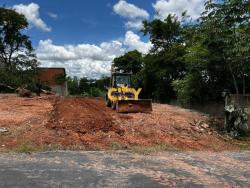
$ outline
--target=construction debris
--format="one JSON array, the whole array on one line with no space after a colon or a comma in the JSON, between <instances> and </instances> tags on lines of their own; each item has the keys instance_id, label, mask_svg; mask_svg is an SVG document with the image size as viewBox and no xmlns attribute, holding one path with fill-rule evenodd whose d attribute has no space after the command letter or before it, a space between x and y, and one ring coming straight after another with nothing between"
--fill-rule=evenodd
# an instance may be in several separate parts
<instances>
[{"instance_id":1,"label":"construction debris","mask_svg":"<svg viewBox=\"0 0 250 188\"><path fill-rule=\"evenodd\" d=\"M55 93L54 92L42 89L42 91L41 89L42 93L46 94L47 95L55 95Z\"/></svg>"},{"instance_id":2,"label":"construction debris","mask_svg":"<svg viewBox=\"0 0 250 188\"><path fill-rule=\"evenodd\" d=\"M0 84L0 91L4 91L8 90L12 91L16 90L14 88L8 85L1 83Z\"/></svg>"},{"instance_id":3,"label":"construction debris","mask_svg":"<svg viewBox=\"0 0 250 188\"><path fill-rule=\"evenodd\" d=\"M16 89L16 90L18 93L19 97L31 97L32 95L31 91L27 89L19 87L19 88Z\"/></svg>"},{"instance_id":4,"label":"construction debris","mask_svg":"<svg viewBox=\"0 0 250 188\"><path fill-rule=\"evenodd\" d=\"M8 129L4 128L0 128L0 134L3 134L9 132Z\"/></svg>"}]
</instances>

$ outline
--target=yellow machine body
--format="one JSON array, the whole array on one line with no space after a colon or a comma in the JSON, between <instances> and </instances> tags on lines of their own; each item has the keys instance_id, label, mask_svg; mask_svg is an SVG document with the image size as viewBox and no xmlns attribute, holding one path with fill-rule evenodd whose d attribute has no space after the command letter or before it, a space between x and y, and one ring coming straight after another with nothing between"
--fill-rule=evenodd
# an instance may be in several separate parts
<instances>
[{"instance_id":1,"label":"yellow machine body","mask_svg":"<svg viewBox=\"0 0 250 188\"><path fill-rule=\"evenodd\" d=\"M147 112L151 112L152 110L152 100L150 99L139 99L139 94L141 93L142 89L140 88L136 89L132 87L129 86L131 86L130 79L131 74L119 73L114 73L112 74L111 83L111 87L108 88L106 98L106 102L107 106L111 106L112 108L113 109L120 113L126 113Z\"/></svg>"}]
</instances>

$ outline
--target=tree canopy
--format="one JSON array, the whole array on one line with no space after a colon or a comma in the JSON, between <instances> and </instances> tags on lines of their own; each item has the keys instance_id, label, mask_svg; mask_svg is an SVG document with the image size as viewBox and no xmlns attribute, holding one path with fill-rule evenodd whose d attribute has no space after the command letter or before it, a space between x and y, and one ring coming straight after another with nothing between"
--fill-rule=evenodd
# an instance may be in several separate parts
<instances>
[{"instance_id":1,"label":"tree canopy","mask_svg":"<svg viewBox=\"0 0 250 188\"><path fill-rule=\"evenodd\" d=\"M125 72L130 73L137 74L142 68L142 54L136 50L132 51L130 51L123 56L119 57L114 59L114 66L117 67L118 70L121 70Z\"/></svg>"},{"instance_id":2,"label":"tree canopy","mask_svg":"<svg viewBox=\"0 0 250 188\"><path fill-rule=\"evenodd\" d=\"M18 13L11 9L0 7L0 76L1 82L12 85L19 85L23 83L27 83L31 78L32 73L36 68L38 64L34 52L30 38L24 34L24 30L28 28L28 23L24 15Z\"/></svg>"},{"instance_id":3,"label":"tree canopy","mask_svg":"<svg viewBox=\"0 0 250 188\"><path fill-rule=\"evenodd\" d=\"M205 4L205 10L200 16L199 20L182 22L183 18L178 18L174 15L168 15L165 20L156 19L152 21L144 21L144 27L142 30L143 34L148 35L153 46L150 52L141 58L142 65L139 71L135 74L140 76L141 84L147 97L151 97L156 100L164 102L177 98L181 103L192 102L200 102L210 100L221 100L221 94L225 89L237 94L242 93L250 92L249 78L250 66L250 5L248 0L224 0L220 1L214 0L207 0ZM124 59L115 65L122 69L127 60L126 58L130 52L117 59ZM132 62L129 64L136 64L136 60Z\"/></svg>"}]
</instances>

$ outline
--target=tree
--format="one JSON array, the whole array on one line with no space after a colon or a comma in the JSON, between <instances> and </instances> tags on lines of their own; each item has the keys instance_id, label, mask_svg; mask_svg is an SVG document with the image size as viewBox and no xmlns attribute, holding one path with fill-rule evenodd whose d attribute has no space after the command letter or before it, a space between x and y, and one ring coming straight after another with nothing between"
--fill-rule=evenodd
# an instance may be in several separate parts
<instances>
[{"instance_id":1,"label":"tree","mask_svg":"<svg viewBox=\"0 0 250 188\"><path fill-rule=\"evenodd\" d=\"M228 0L220 1L210 0L206 2L206 11L203 13L201 27L202 27L202 31L205 35L209 36L205 42L207 46L216 48L219 51L222 58L222 62L226 65L232 78L232 82L234 86L236 94L239 94L239 84L242 79L243 88L243 92L245 92L245 78L249 73L249 67L250 47L249 40L250 42L249 25L250 17L249 13L250 7L249 1L245 0Z\"/></svg>"},{"instance_id":2,"label":"tree","mask_svg":"<svg viewBox=\"0 0 250 188\"><path fill-rule=\"evenodd\" d=\"M72 77L68 77L67 79L69 94L72 95L79 95L80 93L79 85L79 81L77 77L71 78Z\"/></svg>"},{"instance_id":3,"label":"tree","mask_svg":"<svg viewBox=\"0 0 250 188\"><path fill-rule=\"evenodd\" d=\"M23 84L32 83L32 78L35 70L38 65L32 46L31 42L28 36L22 33L24 29L28 28L28 23L26 19L23 15L19 14L13 10L0 7L0 74L1 82L14 86L19 86Z\"/></svg>"},{"instance_id":4,"label":"tree","mask_svg":"<svg viewBox=\"0 0 250 188\"><path fill-rule=\"evenodd\" d=\"M67 79L66 76L66 74L62 73L55 75L55 78L54 78L56 82L56 84L59 84L60 85L65 83Z\"/></svg>"},{"instance_id":5,"label":"tree","mask_svg":"<svg viewBox=\"0 0 250 188\"><path fill-rule=\"evenodd\" d=\"M183 60L185 64L186 71L184 77L180 79L175 80L172 84L177 94L177 99L178 97L179 102L184 103L197 102L201 102L207 99L213 99L215 95L216 88L215 88L220 80L221 75L217 69L221 70L221 67L218 67L216 57L217 53L210 53L210 49L207 46L203 45L204 41L206 38L200 31L200 24L193 25L195 24L183 28L183 39L185 42L185 52L183 56Z\"/></svg>"},{"instance_id":6,"label":"tree","mask_svg":"<svg viewBox=\"0 0 250 188\"><path fill-rule=\"evenodd\" d=\"M114 59L114 66L118 69L116 70L121 70L127 73L133 72L131 73L136 74L142 69L142 54L136 50L133 51L127 52L126 54L120 57Z\"/></svg>"},{"instance_id":7,"label":"tree","mask_svg":"<svg viewBox=\"0 0 250 188\"><path fill-rule=\"evenodd\" d=\"M9 68L32 68L36 67L37 63L35 60L35 57L33 53L33 50L31 42L28 36L22 33L22 31L28 27L28 23L24 15L19 14L13 10L0 7L0 54L1 64L6 67Z\"/></svg>"},{"instance_id":8,"label":"tree","mask_svg":"<svg viewBox=\"0 0 250 188\"><path fill-rule=\"evenodd\" d=\"M149 54L142 57L136 57L142 62L140 71L136 71L137 82L143 89L145 96L164 102L176 97L183 102L204 102L210 100L222 100L221 94L225 89L236 92L238 94L242 91L242 93L250 92L250 75L250 5L248 0L224 0L220 1L214 0L207 0L204 11L199 20L191 22L183 21L172 15L168 15L164 21L157 19L150 21L144 21L144 27L142 31L145 35L148 35L153 46ZM115 63L119 70L131 70L128 53L117 59ZM185 12L182 18L185 21ZM133 58L132 62L136 62ZM240 90L240 86L242 86L242 90Z\"/></svg>"},{"instance_id":9,"label":"tree","mask_svg":"<svg viewBox=\"0 0 250 188\"><path fill-rule=\"evenodd\" d=\"M161 102L167 102L174 98L175 98L175 91L173 90L172 81L183 78L185 74L185 65L183 60L183 56L185 53L185 46L177 43L172 45L171 47L164 50L159 53L149 54L145 56L144 61L145 65L143 69L143 87L146 92L146 96L157 100Z\"/></svg>"},{"instance_id":10,"label":"tree","mask_svg":"<svg viewBox=\"0 0 250 188\"><path fill-rule=\"evenodd\" d=\"M144 26L142 30L143 33L150 36L150 41L151 41L153 45L152 52L155 52L167 49L167 48L171 47L171 45L175 43L179 43L183 40L180 36L181 32L181 27L180 22L179 22L177 17L170 14L169 14L166 19L162 21L158 19L154 20L151 22L145 21L143 22Z\"/></svg>"},{"instance_id":11,"label":"tree","mask_svg":"<svg viewBox=\"0 0 250 188\"><path fill-rule=\"evenodd\" d=\"M190 25L184 29L184 39L186 46L186 53L183 58L186 65L186 75L183 79L175 81L173 84L174 88L177 92L178 97L182 102L185 101L198 102L210 100L222 100L221 94L226 88L232 92L240 93L239 87L242 83L242 93L245 93L248 88L245 83L249 80L249 72L250 68L249 57L249 38L250 34L246 31L249 29L249 6L246 1L236 0L230 0L218 1L210 0L206 2L206 9L201 18L201 22L197 22L196 24Z\"/></svg>"},{"instance_id":12,"label":"tree","mask_svg":"<svg viewBox=\"0 0 250 188\"><path fill-rule=\"evenodd\" d=\"M105 95L105 87L103 87L109 83L109 78L105 77L103 77L99 79L89 79L85 77L81 78L73 77L74 78L68 77L67 80L68 84L68 88L70 95L78 95L87 96L100 97Z\"/></svg>"},{"instance_id":13,"label":"tree","mask_svg":"<svg viewBox=\"0 0 250 188\"><path fill-rule=\"evenodd\" d=\"M132 73L132 83L133 87L142 87L142 73L141 73L143 66L143 57L141 53L136 50L132 51L130 51L125 54L124 55L114 59L114 67L115 67L117 71L122 71L126 73Z\"/></svg>"},{"instance_id":14,"label":"tree","mask_svg":"<svg viewBox=\"0 0 250 188\"><path fill-rule=\"evenodd\" d=\"M110 78L108 77L103 77L101 78L96 80L95 83L95 87L96 87L101 90L104 91L105 91L105 87L108 86L109 86L110 82Z\"/></svg>"},{"instance_id":15,"label":"tree","mask_svg":"<svg viewBox=\"0 0 250 188\"><path fill-rule=\"evenodd\" d=\"M90 89L90 82L89 84L90 81L86 78L81 78L79 82L79 89L81 92L82 93L88 93Z\"/></svg>"},{"instance_id":16,"label":"tree","mask_svg":"<svg viewBox=\"0 0 250 188\"><path fill-rule=\"evenodd\" d=\"M146 91L147 97L150 97L162 102L170 101L171 99L175 97L175 92L173 89L172 82L177 79L182 79L185 73L185 65L183 60L183 56L185 53L185 46L183 42L182 29L183 29L176 16L168 15L166 19L163 21L157 19L150 22L144 21L144 27L143 31L145 35L149 35L151 41L153 45L153 47L150 54L144 57L143 78L143 86Z\"/></svg>"}]
</instances>

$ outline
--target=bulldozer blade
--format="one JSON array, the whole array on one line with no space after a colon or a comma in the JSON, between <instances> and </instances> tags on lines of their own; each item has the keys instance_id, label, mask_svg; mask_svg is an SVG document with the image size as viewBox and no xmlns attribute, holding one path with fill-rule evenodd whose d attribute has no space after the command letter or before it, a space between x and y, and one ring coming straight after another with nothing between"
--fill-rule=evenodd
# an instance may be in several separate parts
<instances>
[{"instance_id":1,"label":"bulldozer blade","mask_svg":"<svg viewBox=\"0 0 250 188\"><path fill-rule=\"evenodd\" d=\"M139 100L123 100L117 101L116 111L120 113L129 113L146 112L151 112L152 110L152 100L150 99L141 99Z\"/></svg>"}]
</instances>

